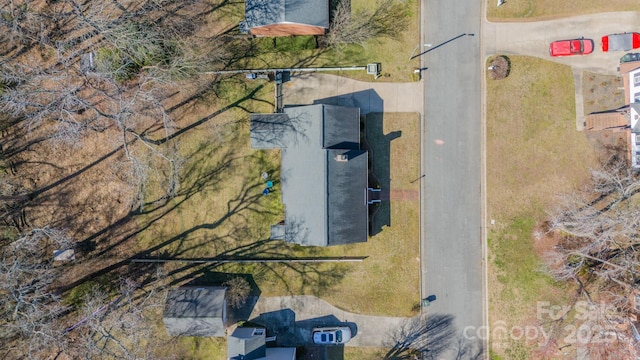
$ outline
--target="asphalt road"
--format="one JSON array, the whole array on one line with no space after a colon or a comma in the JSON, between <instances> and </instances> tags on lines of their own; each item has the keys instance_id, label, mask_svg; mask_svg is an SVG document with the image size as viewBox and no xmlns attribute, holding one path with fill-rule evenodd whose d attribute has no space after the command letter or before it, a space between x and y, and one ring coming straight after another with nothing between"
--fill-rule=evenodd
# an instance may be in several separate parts
<instances>
[{"instance_id":1,"label":"asphalt road","mask_svg":"<svg viewBox=\"0 0 640 360\"><path fill-rule=\"evenodd\" d=\"M481 40L482 2L473 0L454 1L430 1L423 3L422 29L423 33L422 50L427 52L421 56L424 81L423 165L422 197L422 227L421 232L422 285L421 293L425 296L434 294L438 299L425 308L427 314L452 314L455 318L455 325L460 332L466 328L473 329L472 334L484 324L483 257L482 214L482 142L483 136L482 113L482 75ZM452 353L443 358L455 358L456 354Z\"/></svg>"}]
</instances>

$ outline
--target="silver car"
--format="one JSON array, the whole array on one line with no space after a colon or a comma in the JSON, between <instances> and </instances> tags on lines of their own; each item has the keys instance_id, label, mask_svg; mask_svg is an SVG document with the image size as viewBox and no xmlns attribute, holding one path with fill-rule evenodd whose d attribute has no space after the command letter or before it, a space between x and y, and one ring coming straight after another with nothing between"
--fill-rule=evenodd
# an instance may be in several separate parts
<instances>
[{"instance_id":1,"label":"silver car","mask_svg":"<svg viewBox=\"0 0 640 360\"><path fill-rule=\"evenodd\" d=\"M333 345L344 344L351 339L351 331L349 327L327 327L325 328L315 328L313 331L313 340L314 344L323 345Z\"/></svg>"}]
</instances>

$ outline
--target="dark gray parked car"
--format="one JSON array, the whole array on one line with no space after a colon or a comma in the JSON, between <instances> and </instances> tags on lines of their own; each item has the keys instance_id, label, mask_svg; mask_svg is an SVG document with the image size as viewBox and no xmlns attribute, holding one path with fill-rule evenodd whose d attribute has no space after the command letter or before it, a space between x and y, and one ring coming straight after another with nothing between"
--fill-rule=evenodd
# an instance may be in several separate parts
<instances>
[{"instance_id":1,"label":"dark gray parked car","mask_svg":"<svg viewBox=\"0 0 640 360\"><path fill-rule=\"evenodd\" d=\"M625 63L629 62L640 61L640 53L628 53L626 54L620 58L620 63Z\"/></svg>"}]
</instances>

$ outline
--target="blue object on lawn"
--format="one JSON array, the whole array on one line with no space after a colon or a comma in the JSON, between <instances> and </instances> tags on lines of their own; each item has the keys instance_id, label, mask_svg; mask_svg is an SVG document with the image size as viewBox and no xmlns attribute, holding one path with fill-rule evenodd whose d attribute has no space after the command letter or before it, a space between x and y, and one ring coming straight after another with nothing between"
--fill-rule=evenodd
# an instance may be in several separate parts
<instances>
[{"instance_id":1,"label":"blue object on lawn","mask_svg":"<svg viewBox=\"0 0 640 360\"><path fill-rule=\"evenodd\" d=\"M267 181L266 184L267 188L272 188L273 186L273 182L271 181Z\"/></svg>"},{"instance_id":2,"label":"blue object on lawn","mask_svg":"<svg viewBox=\"0 0 640 360\"><path fill-rule=\"evenodd\" d=\"M269 193L269 189L267 188L265 188L262 193L264 194L262 195L268 195Z\"/></svg>"}]
</instances>

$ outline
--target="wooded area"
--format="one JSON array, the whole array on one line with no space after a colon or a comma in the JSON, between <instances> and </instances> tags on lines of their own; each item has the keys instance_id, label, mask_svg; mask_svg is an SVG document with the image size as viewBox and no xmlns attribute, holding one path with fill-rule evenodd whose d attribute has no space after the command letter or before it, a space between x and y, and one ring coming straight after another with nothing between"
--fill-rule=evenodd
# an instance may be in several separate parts
<instances>
[{"instance_id":1,"label":"wooded area","mask_svg":"<svg viewBox=\"0 0 640 360\"><path fill-rule=\"evenodd\" d=\"M204 186L199 182L186 189L183 185L185 159L178 150L184 132L213 118L217 112L190 123L197 101L207 97L227 99L225 82L232 76L205 74L217 70L241 69L260 61L260 42L239 32L237 25L224 18L236 19L238 15L225 9L232 3L203 0L103 1L82 2L75 0L9 0L0 6L0 226L2 262L0 268L0 353L4 359L67 356L71 358L158 358L157 345L165 338L152 335L165 288L163 269L145 265L130 267L125 259L98 270L81 261L54 260L53 252L69 250L79 258L95 260L107 255L114 244L133 239L145 229L135 224L135 216L148 214L168 204L178 192L190 194ZM362 21L349 25L358 36L334 40L333 44L360 44L377 36L390 36L403 27L395 27L386 11L366 13L368 22L381 25L369 32ZM233 306L242 305L251 288L239 278L228 281ZM261 87L252 89L242 84L245 93L231 105L221 101L223 111L254 97ZM405 7L387 0L380 5L395 9L395 15L408 15ZM212 134L212 147L221 135ZM242 195L235 206L242 209ZM247 186L244 197L254 188Z\"/></svg>"},{"instance_id":2,"label":"wooded area","mask_svg":"<svg viewBox=\"0 0 640 360\"><path fill-rule=\"evenodd\" d=\"M562 320L586 326L590 335L588 350L591 359L626 358L633 354L632 345L639 336L635 327L637 322L640 294L638 283L638 275L640 268L640 253L636 250L640 244L638 236L640 228L640 204L637 199L640 188L640 176L632 169L625 155L625 149L615 149L601 168L592 170L590 184L571 193L562 195L558 207L552 211L547 225L548 236L554 237L555 246L545 253L545 261L552 274L560 281L573 281L579 286L575 301L586 301L589 305L588 316L580 316L576 319L563 315Z\"/></svg>"}]
</instances>

